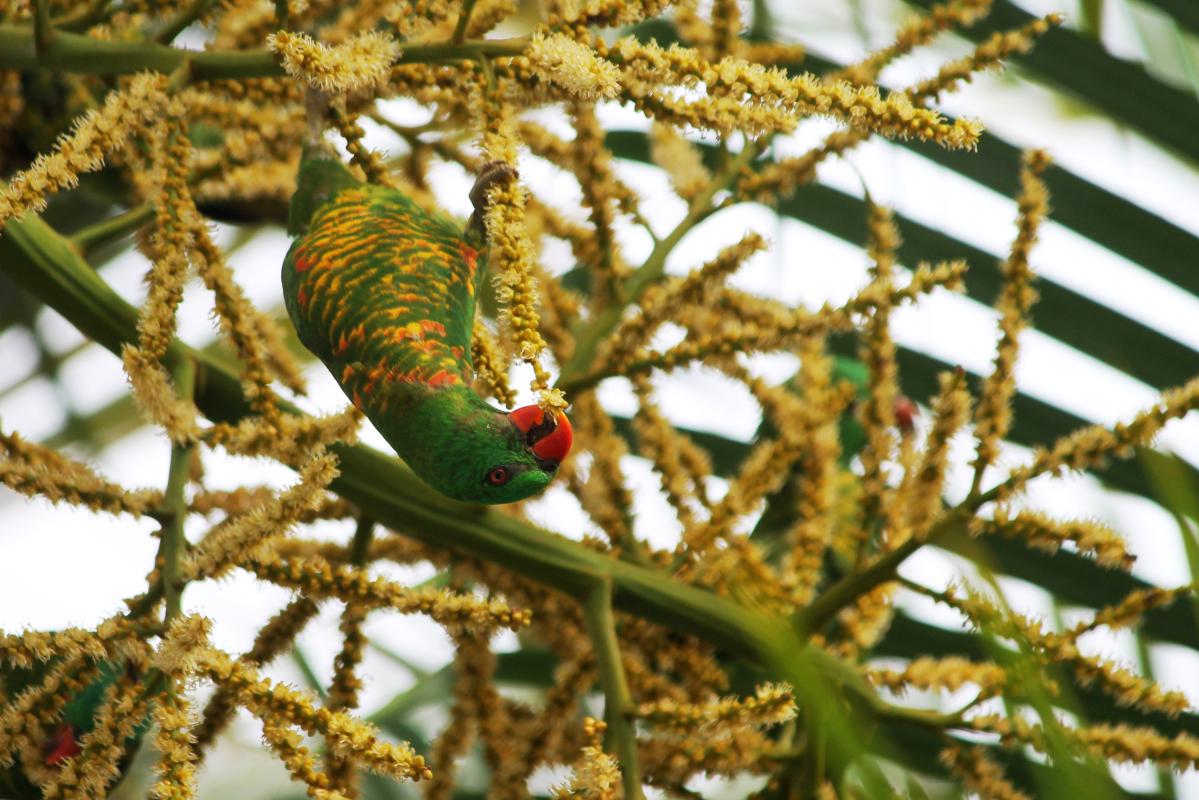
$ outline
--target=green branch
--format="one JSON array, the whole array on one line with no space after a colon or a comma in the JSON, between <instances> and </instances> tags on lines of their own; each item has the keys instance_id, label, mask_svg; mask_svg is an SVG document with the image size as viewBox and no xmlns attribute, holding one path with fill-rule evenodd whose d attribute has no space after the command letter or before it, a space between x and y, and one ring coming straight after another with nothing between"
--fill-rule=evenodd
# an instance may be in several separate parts
<instances>
[{"instance_id":1,"label":"green branch","mask_svg":"<svg viewBox=\"0 0 1199 800\"><path fill-rule=\"evenodd\" d=\"M286 75L273 52L265 49L238 51L194 51L153 42L133 42L98 40L76 33L56 29L40 55L36 46L35 31L26 25L0 25L0 69L44 69L100 75L128 74L147 70L171 74L188 63L191 81L277 77ZM483 39L452 43L417 44L406 47L396 63L427 63L478 59L482 56L499 57L514 56L523 53L528 43L528 36L505 39Z\"/></svg>"},{"instance_id":2,"label":"green branch","mask_svg":"<svg viewBox=\"0 0 1199 800\"><path fill-rule=\"evenodd\" d=\"M605 718L608 728L608 741L605 748L613 750L619 760L625 799L640 800L643 796L633 719L634 705L623 668L612 608L612 581L605 578L597 581L596 586L584 597L583 606L584 621L593 645L605 698Z\"/></svg>"},{"instance_id":3,"label":"green branch","mask_svg":"<svg viewBox=\"0 0 1199 800\"><path fill-rule=\"evenodd\" d=\"M450 41L454 44L459 44L464 40L469 21L477 0L463 0L462 7L460 12Z\"/></svg>"},{"instance_id":4,"label":"green branch","mask_svg":"<svg viewBox=\"0 0 1199 800\"><path fill-rule=\"evenodd\" d=\"M187 513L187 506L184 494L194 453L194 443L173 443L164 500L165 521L162 528L158 559L166 607L164 621L167 625L180 612L183 581L180 565L180 558L186 544L184 529ZM189 358L178 361L173 372L173 379L177 393L183 399L194 397L196 376L195 364Z\"/></svg>"},{"instance_id":5,"label":"green branch","mask_svg":"<svg viewBox=\"0 0 1199 800\"><path fill-rule=\"evenodd\" d=\"M119 239L136 230L154 217L154 210L152 204L144 203L131 209L81 229L70 236L71 243L85 255L100 246Z\"/></svg>"},{"instance_id":6,"label":"green branch","mask_svg":"<svg viewBox=\"0 0 1199 800\"><path fill-rule=\"evenodd\" d=\"M172 41L184 30L197 20L212 7L216 4L216 0L193 0L188 6L180 10L157 31L152 38L157 42L163 44L168 44Z\"/></svg>"},{"instance_id":7,"label":"green branch","mask_svg":"<svg viewBox=\"0 0 1199 800\"><path fill-rule=\"evenodd\" d=\"M54 34L50 19L50 0L35 0L34 33L34 45L35 53L41 57L48 49Z\"/></svg>"}]
</instances>

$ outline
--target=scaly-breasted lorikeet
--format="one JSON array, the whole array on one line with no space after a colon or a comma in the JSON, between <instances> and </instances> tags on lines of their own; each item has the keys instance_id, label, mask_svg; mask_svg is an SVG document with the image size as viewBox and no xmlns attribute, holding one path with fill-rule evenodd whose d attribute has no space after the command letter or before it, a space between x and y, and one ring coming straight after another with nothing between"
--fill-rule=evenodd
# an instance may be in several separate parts
<instances>
[{"instance_id":1,"label":"scaly-breasted lorikeet","mask_svg":"<svg viewBox=\"0 0 1199 800\"><path fill-rule=\"evenodd\" d=\"M419 477L444 494L463 501L492 504L513 502L542 491L571 447L571 426L564 415L548 415L535 405L505 413L491 406L470 388L472 328L487 248L483 219L489 186L517 178L506 164L487 165L470 194L475 211L464 231L448 219L428 214L400 191L358 182L333 154L315 144L304 149L288 227L297 237L283 262L282 279L286 307L301 342L326 365L343 390Z\"/></svg>"}]
</instances>

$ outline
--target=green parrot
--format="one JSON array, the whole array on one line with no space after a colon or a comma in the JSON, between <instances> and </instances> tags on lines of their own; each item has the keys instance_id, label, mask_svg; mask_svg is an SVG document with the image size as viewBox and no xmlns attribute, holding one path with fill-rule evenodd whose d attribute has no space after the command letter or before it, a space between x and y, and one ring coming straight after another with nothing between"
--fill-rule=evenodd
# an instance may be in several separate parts
<instances>
[{"instance_id":1,"label":"green parrot","mask_svg":"<svg viewBox=\"0 0 1199 800\"><path fill-rule=\"evenodd\" d=\"M848 470L851 462L859 454L866 443L866 434L854 411L854 406L867 398L869 391L869 374L867 366L858 359L834 355L831 378L836 383L850 383L854 388L856 396L851 406L842 413L838 423L838 429L841 448L839 463L842 470ZM766 506L750 536L769 552L774 552L784 545L780 535L794 520L798 488L798 476L792 475L782 487L767 498ZM917 411L916 405L906 396L900 395L895 400L893 407L897 426L904 431L912 429ZM759 435L774 435L773 426L765 420L759 430Z\"/></svg>"},{"instance_id":2,"label":"green parrot","mask_svg":"<svg viewBox=\"0 0 1199 800\"><path fill-rule=\"evenodd\" d=\"M483 219L490 186L517 179L514 169L504 164L489 164L482 170L470 195L475 210L464 231L447 219L427 213L401 192L357 181L335 155L316 143L305 146L290 212L289 232L296 237L282 266L282 283L286 307L301 342L325 364L342 389L421 479L445 495L463 501L488 504L515 502L545 489L571 447L572 429L564 414L550 415L534 404L507 413L491 406L470 388L472 328L487 248Z\"/></svg>"},{"instance_id":3,"label":"green parrot","mask_svg":"<svg viewBox=\"0 0 1199 800\"><path fill-rule=\"evenodd\" d=\"M117 662L106 661L100 664L98 675L63 707L61 721L42 745L44 765L51 767L57 766L82 752L81 739L94 728L94 719L107 690L129 668ZM40 683L55 662L53 660L28 669L8 668L0 670L0 707L15 700L21 692ZM17 762L6 769L0 768L0 797L4 800L31 800L42 797L43 793L24 773ZM125 755L119 767L123 776L143 735L149 727L150 719L148 715L125 743Z\"/></svg>"}]
</instances>

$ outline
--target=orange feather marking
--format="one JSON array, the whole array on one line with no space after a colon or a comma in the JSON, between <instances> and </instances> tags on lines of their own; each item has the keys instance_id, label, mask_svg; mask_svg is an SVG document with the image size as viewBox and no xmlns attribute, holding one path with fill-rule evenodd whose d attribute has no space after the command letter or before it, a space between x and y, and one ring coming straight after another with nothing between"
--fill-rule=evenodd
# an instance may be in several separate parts
<instances>
[{"instance_id":1,"label":"orange feather marking","mask_svg":"<svg viewBox=\"0 0 1199 800\"><path fill-rule=\"evenodd\" d=\"M460 379L454 374L443 369L436 373L427 380L428 385L435 387L451 385L459 383Z\"/></svg>"}]
</instances>

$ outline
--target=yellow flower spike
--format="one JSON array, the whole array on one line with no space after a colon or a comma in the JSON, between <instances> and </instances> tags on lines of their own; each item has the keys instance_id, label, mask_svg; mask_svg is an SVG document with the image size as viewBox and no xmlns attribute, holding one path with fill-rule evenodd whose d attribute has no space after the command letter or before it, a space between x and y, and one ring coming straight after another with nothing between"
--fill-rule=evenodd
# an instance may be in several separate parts
<instances>
[{"instance_id":1,"label":"yellow flower spike","mask_svg":"<svg viewBox=\"0 0 1199 800\"><path fill-rule=\"evenodd\" d=\"M333 751L342 756L357 758L370 771L399 780L427 780L433 776L422 758L406 744L398 745L382 742L375 727L341 713L316 708L313 704L314 697L262 678L249 666L233 660L225 653L210 649L202 655L200 671L219 686L226 687L255 715L273 724L297 726L310 735L321 734Z\"/></svg>"},{"instance_id":2,"label":"yellow flower spike","mask_svg":"<svg viewBox=\"0 0 1199 800\"><path fill-rule=\"evenodd\" d=\"M228 521L206 538L201 546L187 556L183 565L183 573L190 579L201 577L212 578L219 577L242 562L271 538L284 536L305 512L316 508L322 499L324 489L338 474L335 456L319 450L300 470L300 480L277 498L243 516Z\"/></svg>"},{"instance_id":3,"label":"yellow flower spike","mask_svg":"<svg viewBox=\"0 0 1199 800\"><path fill-rule=\"evenodd\" d=\"M509 608L507 604L497 600L482 600L466 594L458 594L442 589L412 589L383 578L369 578L362 571L341 565L333 565L318 556L282 558L263 547L241 565L263 579L290 588L299 589L312 598L336 598L345 602L359 603L368 609L389 608L405 613L425 613L445 626L484 630L499 626L517 629L529 624L530 614L527 610Z\"/></svg>"},{"instance_id":4,"label":"yellow flower spike","mask_svg":"<svg viewBox=\"0 0 1199 800\"><path fill-rule=\"evenodd\" d=\"M868 201L868 238L867 253L872 262L869 272L872 286L879 291L880 301L865 320L857 355L868 369L868 395L856 412L867 439L859 455L862 467L860 524L857 531L859 564L863 563L872 539L895 534L892 507L896 504L887 484L885 466L893 457L898 438L895 428L895 402L899 395L896 348L890 332L891 294L893 290L896 256L901 240L890 210Z\"/></svg>"},{"instance_id":5,"label":"yellow flower spike","mask_svg":"<svg viewBox=\"0 0 1199 800\"><path fill-rule=\"evenodd\" d=\"M802 116L822 115L890 137L909 138L932 141L951 149L975 147L982 127L976 122L963 120L947 123L935 112L914 106L908 96L897 92L883 98L875 87L856 87L846 82L826 82L808 74L791 77L781 71L728 56L713 64L702 59L697 51L672 45L669 50L625 36L612 47L621 59L622 83L635 102L648 103L647 111L661 110L678 118L674 121L722 131L741 130L752 136L774 131L789 132ZM653 92L653 88L671 84L694 88L702 83L707 89L708 97L688 103L675 102Z\"/></svg>"},{"instance_id":6,"label":"yellow flower spike","mask_svg":"<svg viewBox=\"0 0 1199 800\"><path fill-rule=\"evenodd\" d=\"M311 417L282 414L272 418L246 417L236 424L218 423L204 431L201 438L206 444L222 447L230 453L248 456L268 456L292 466L299 467L315 452L331 444L337 443L354 444L364 415L353 406L348 406L340 412L322 416Z\"/></svg>"},{"instance_id":7,"label":"yellow flower spike","mask_svg":"<svg viewBox=\"0 0 1199 800\"><path fill-rule=\"evenodd\" d=\"M209 646L208 638L212 624L210 620L199 615L186 615L175 618L171 623L162 644L152 660L152 666L178 679L184 678L196 671L198 654Z\"/></svg>"},{"instance_id":8,"label":"yellow flower spike","mask_svg":"<svg viewBox=\"0 0 1199 800\"><path fill-rule=\"evenodd\" d=\"M950 441L966 422L970 411L971 397L966 385L964 374L960 369L955 373L943 373L939 376L940 390L933 402L933 425L928 434L923 454L909 492L902 500L907 506L906 524L912 536L923 537L940 511L942 491L948 465Z\"/></svg>"},{"instance_id":9,"label":"yellow flower spike","mask_svg":"<svg viewBox=\"0 0 1199 800\"><path fill-rule=\"evenodd\" d=\"M1133 626L1139 624L1145 614L1154 609L1170 606L1175 602L1194 593L1196 587L1193 583L1170 589L1156 587L1132 591L1118 603L1104 607L1096 611L1091 621L1078 624L1066 633L1067 637L1076 639L1083 634L1102 626L1111 629Z\"/></svg>"},{"instance_id":10,"label":"yellow flower spike","mask_svg":"<svg viewBox=\"0 0 1199 800\"><path fill-rule=\"evenodd\" d=\"M513 718L495 686L493 677L498 659L490 647L489 637L457 630L451 635L456 651L453 664L456 674L449 722L434 744L431 755L439 769L426 788L425 797L434 800L448 800L455 785L457 761L460 755L468 751L476 735L482 740L488 764L496 772L521 762L518 743L512 740ZM495 796L501 796L499 776L494 774L490 788ZM525 784L520 782L516 797L525 791Z\"/></svg>"},{"instance_id":11,"label":"yellow flower spike","mask_svg":"<svg viewBox=\"0 0 1199 800\"><path fill-rule=\"evenodd\" d=\"M93 511L102 511L140 516L161 504L162 492L146 489L130 490L103 478L86 465L68 458L52 448L27 441L15 433L0 433L0 483L27 496L39 496L54 502L64 502L85 507Z\"/></svg>"},{"instance_id":12,"label":"yellow flower spike","mask_svg":"<svg viewBox=\"0 0 1199 800\"><path fill-rule=\"evenodd\" d=\"M711 175L702 161L699 150L672 126L655 121L651 126L649 134L651 160L666 172L677 194L690 203L711 183Z\"/></svg>"},{"instance_id":13,"label":"yellow flower spike","mask_svg":"<svg viewBox=\"0 0 1199 800\"><path fill-rule=\"evenodd\" d=\"M599 358L599 369L616 373L623 372L625 365L629 364L658 329L683 309L708 305L730 276L738 270L748 258L766 248L767 242L757 233L749 232L736 244L723 248L715 257L681 279L671 279L652 286L646 291L638 306L638 313L625 319L608 338Z\"/></svg>"},{"instance_id":14,"label":"yellow flower spike","mask_svg":"<svg viewBox=\"0 0 1199 800\"><path fill-rule=\"evenodd\" d=\"M159 117L166 102L166 77L160 74L142 73L133 78L125 88L110 93L100 109L88 112L76 121L72 132L60 138L53 153L39 155L29 168L12 176L0 194L0 227L13 217L18 217L30 211L38 212L44 209L47 195L76 185L79 174L98 171L104 164L106 156L119 150L131 134L141 131Z\"/></svg>"},{"instance_id":15,"label":"yellow flower spike","mask_svg":"<svg viewBox=\"0 0 1199 800\"><path fill-rule=\"evenodd\" d=\"M1081 728L1076 733L1077 738L1097 757L1119 763L1140 764L1148 761L1180 771L1195 769L1199 762L1199 738L1186 733L1179 733L1172 737L1165 736L1152 727L1121 724L1096 724Z\"/></svg>"},{"instance_id":16,"label":"yellow flower spike","mask_svg":"<svg viewBox=\"0 0 1199 800\"><path fill-rule=\"evenodd\" d=\"M195 796L195 766L197 759L192 743L192 736L190 730L191 721L182 685L178 683L158 698L153 711L153 717L158 729L155 738L155 745L160 755L156 767L158 781L151 787L150 795L158 800L187 800Z\"/></svg>"},{"instance_id":17,"label":"yellow flower spike","mask_svg":"<svg viewBox=\"0 0 1199 800\"><path fill-rule=\"evenodd\" d=\"M582 750L578 759L573 766L573 773L569 782L551 790L551 797L556 798L582 797L597 800L615 800L618 796L621 779L620 766L614 757L603 751L602 737L607 725L601 721L587 716L584 722L584 732L589 742Z\"/></svg>"},{"instance_id":18,"label":"yellow flower spike","mask_svg":"<svg viewBox=\"0 0 1199 800\"><path fill-rule=\"evenodd\" d=\"M554 685L547 690L544 704L538 713L523 725L516 721L514 727L521 732L514 742L509 738L490 783L491 790L496 797L523 797L527 792L527 781L537 764L547 761L567 760L557 758L556 754L565 744L566 732L574 729L581 700L596 680L596 671L589 652L569 655L555 668ZM434 763L443 764L445 759L437 758ZM451 727L447 727L446 733L451 733ZM444 771L439 767L438 776ZM446 800L442 797L430 800ZM524 748L519 743L528 743Z\"/></svg>"},{"instance_id":19,"label":"yellow flower spike","mask_svg":"<svg viewBox=\"0 0 1199 800\"><path fill-rule=\"evenodd\" d=\"M1042 513L1026 510L1013 514L1005 508L998 508L990 520L974 519L971 525L971 533L977 535L1000 535L1021 540L1029 546L1051 553L1055 552L1066 542L1073 543L1081 553L1093 556L1097 563L1108 568L1130 570L1135 562L1135 556L1128 552L1123 537L1107 525L1095 521L1079 520L1056 520Z\"/></svg>"},{"instance_id":20,"label":"yellow flower spike","mask_svg":"<svg viewBox=\"0 0 1199 800\"><path fill-rule=\"evenodd\" d=\"M694 501L698 499L704 473L693 472L685 460L682 450L697 448L693 441L679 432L662 414L653 400L651 383L643 376L636 376L632 381L638 400L638 410L633 422L641 455L650 459L660 478L660 485L683 527L690 528L696 524ZM707 458L702 452L696 456L703 462Z\"/></svg>"},{"instance_id":21,"label":"yellow flower spike","mask_svg":"<svg viewBox=\"0 0 1199 800\"><path fill-rule=\"evenodd\" d=\"M80 654L65 656L48 670L40 681L7 700L7 704L0 708L0 765L11 764L18 755L22 762L37 762L44 758L42 748L60 720L63 709L71 699L99 674L99 661L86 658ZM45 769L30 774L34 778L45 777ZM24 757L31 752L32 759Z\"/></svg>"},{"instance_id":22,"label":"yellow flower spike","mask_svg":"<svg viewBox=\"0 0 1199 800\"><path fill-rule=\"evenodd\" d=\"M1025 153L1021 173L1022 190L1018 200L1019 216L1017 223L1018 232L1009 256L1001 267L1004 277L1003 289L996 305L1000 315L1000 336L992 372L984 379L975 413L976 456L972 464L975 470L974 489L980 485L984 470L994 462L998 455L999 442L1007 433L1011 424L1011 400L1016 390L1014 370L1018 352L1020 332L1029 324L1029 310L1039 297L1032 287L1033 275L1029 259L1041 223L1048 213L1048 192L1040 176L1048 165L1048 156L1042 151L1035 150Z\"/></svg>"},{"instance_id":23,"label":"yellow flower spike","mask_svg":"<svg viewBox=\"0 0 1199 800\"><path fill-rule=\"evenodd\" d=\"M825 552L832 542L834 520L833 509L837 487L838 460L841 453L839 419L848 402L848 396L832 385L832 362L820 338L812 337L799 345L798 352L802 366L795 380L795 388L803 401L797 436L808 443L795 469L796 522L783 534L789 548L783 560L782 571L797 606L809 602L822 575Z\"/></svg>"},{"instance_id":24,"label":"yellow flower spike","mask_svg":"<svg viewBox=\"0 0 1199 800\"><path fill-rule=\"evenodd\" d=\"M872 668L866 669L866 675L875 685L882 686L895 693L902 693L911 689L924 690L940 690L954 692L968 685L978 686L980 697L991 697L1001 693L1007 682L1007 674L1001 666L987 662L978 662L959 657L934 658L928 655L913 659L903 670Z\"/></svg>"},{"instance_id":25,"label":"yellow flower spike","mask_svg":"<svg viewBox=\"0 0 1199 800\"><path fill-rule=\"evenodd\" d=\"M1156 683L1102 658L1082 655L1072 636L1044 632L1041 624L1012 612L1001 611L990 601L977 594L961 596L952 591L936 594L936 599L960 611L979 630L1027 644L1029 653L1042 668L1053 665L1069 669L1080 684L1095 686L1113 698L1120 705L1158 712L1173 716L1191 708L1185 694L1175 691L1165 691Z\"/></svg>"},{"instance_id":26,"label":"yellow flower spike","mask_svg":"<svg viewBox=\"0 0 1199 800\"><path fill-rule=\"evenodd\" d=\"M546 84L562 90L566 96L589 101L614 98L619 92L619 71L616 66L598 56L594 50L570 37L560 33L545 35L539 32L534 34L524 55L528 60L533 74Z\"/></svg>"},{"instance_id":27,"label":"yellow flower spike","mask_svg":"<svg viewBox=\"0 0 1199 800\"><path fill-rule=\"evenodd\" d=\"M709 308L684 309L676 315L675 321L688 327L695 334L669 350L639 355L620 367L620 374L628 377L655 369L670 370L694 361L746 352L777 350L790 347L809 337L854 328L854 315L869 311L881 302L897 305L914 299L939 287L954 289L960 287L967 265L963 262L949 262L932 266L920 264L907 285L893 290L885 300L876 286L867 286L842 306L836 307L826 304L816 311L792 310L778 303L727 288L720 291ZM616 373L609 366L593 371L588 383Z\"/></svg>"},{"instance_id":28,"label":"yellow flower spike","mask_svg":"<svg viewBox=\"0 0 1199 800\"><path fill-rule=\"evenodd\" d=\"M400 45L387 34L375 31L363 32L340 45L330 46L317 42L304 33L278 31L267 38L267 46L280 57L284 68L290 75L303 80L314 88L331 93L347 93L377 86L389 77L391 64L401 55Z\"/></svg>"},{"instance_id":29,"label":"yellow flower spike","mask_svg":"<svg viewBox=\"0 0 1199 800\"><path fill-rule=\"evenodd\" d=\"M638 707L636 715L661 732L668 732L685 737L700 735L707 737L719 737L735 727L770 727L790 720L797 713L790 686L765 683L756 686L754 696L747 698L727 697L700 704L680 703L670 700L645 703Z\"/></svg>"},{"instance_id":30,"label":"yellow flower spike","mask_svg":"<svg viewBox=\"0 0 1199 800\"><path fill-rule=\"evenodd\" d=\"M927 14L917 17L899 30L891 44L871 53L867 58L834 74L833 79L864 85L875 81L883 68L897 59L928 43L940 33L949 30L959 30L970 26L990 13L994 0L954 0L931 7Z\"/></svg>"},{"instance_id":31,"label":"yellow flower spike","mask_svg":"<svg viewBox=\"0 0 1199 800\"><path fill-rule=\"evenodd\" d=\"M923 99L934 99L942 92L955 90L960 83L969 81L972 76L987 69L995 68L1012 56L1029 52L1038 38L1053 28L1062 24L1063 16L1056 14L1051 14L1014 30L997 32L975 48L970 55L941 67L936 75L915 85L910 91L913 98Z\"/></svg>"},{"instance_id":32,"label":"yellow flower spike","mask_svg":"<svg viewBox=\"0 0 1199 800\"><path fill-rule=\"evenodd\" d=\"M1164 391L1156 403L1127 422L1118 423L1110 428L1099 425L1084 427L1060 438L1050 446L1036 448L1032 462L1011 471L1006 479L994 491L995 501L1002 502L1021 489L1033 478L1046 474L1060 476L1068 471L1089 469L1113 457L1129 458L1137 445L1148 445L1167 422L1180 418L1199 407L1199 376L1186 384Z\"/></svg>"},{"instance_id":33,"label":"yellow flower spike","mask_svg":"<svg viewBox=\"0 0 1199 800\"><path fill-rule=\"evenodd\" d=\"M319 607L312 599L302 597L293 600L259 629L251 649L241 657L241 661L253 668L268 663L290 647L299 633L318 613ZM218 686L204 709L202 721L193 728L196 752L201 754L231 719L236 709L233 692L224 686Z\"/></svg>"},{"instance_id":34,"label":"yellow flower spike","mask_svg":"<svg viewBox=\"0 0 1199 800\"><path fill-rule=\"evenodd\" d=\"M351 162L360 167L370 183L391 188L396 188L379 154L366 148L362 141L366 131L358 123L358 115L351 115L344 109L344 104L339 101L329 105L329 118L346 142L346 149L351 153Z\"/></svg>"},{"instance_id":35,"label":"yellow flower spike","mask_svg":"<svg viewBox=\"0 0 1199 800\"><path fill-rule=\"evenodd\" d=\"M315 800L351 800L345 795L330 789L330 777L317 769L315 760L307 748L302 745L302 737L293 729L269 719L264 719L262 725L264 741L275 753L294 780L305 784L308 788L308 794Z\"/></svg>"},{"instance_id":36,"label":"yellow flower spike","mask_svg":"<svg viewBox=\"0 0 1199 800\"><path fill-rule=\"evenodd\" d=\"M951 746L942 751L938 759L956 776L961 780L966 788L982 797L990 798L994 800L1032 800L1029 796L1018 790L1008 782L1001 767L989 758L984 748Z\"/></svg>"},{"instance_id":37,"label":"yellow flower spike","mask_svg":"<svg viewBox=\"0 0 1199 800\"><path fill-rule=\"evenodd\" d=\"M628 455L628 443L616 433L612 420L603 410L593 392L581 395L574 405L571 416L577 429L581 444L594 454L594 459L585 482L576 494L583 508L604 533L612 545L626 549L637 546L633 533L631 515L627 512L632 506L632 493L626 485L620 463L623 457Z\"/></svg>"},{"instance_id":38,"label":"yellow flower spike","mask_svg":"<svg viewBox=\"0 0 1199 800\"><path fill-rule=\"evenodd\" d=\"M471 351L476 380L485 390L506 408L515 407L516 395L508 384L507 365L499 351L497 345L482 319L476 318L474 322Z\"/></svg>"},{"instance_id":39,"label":"yellow flower spike","mask_svg":"<svg viewBox=\"0 0 1199 800\"><path fill-rule=\"evenodd\" d=\"M143 722L148 712L149 699L143 694L139 678L130 671L126 671L107 687L94 719L94 726L81 740L82 751L70 760L72 768L50 771L42 788L44 797L53 798L73 796L104 797L108 786L121 773L118 765L125 753L126 743Z\"/></svg>"}]
</instances>

